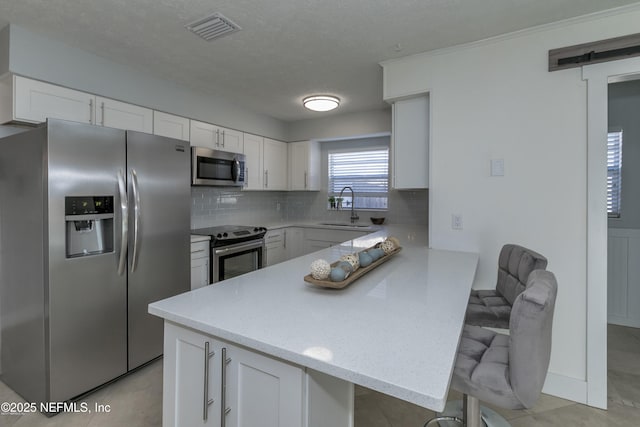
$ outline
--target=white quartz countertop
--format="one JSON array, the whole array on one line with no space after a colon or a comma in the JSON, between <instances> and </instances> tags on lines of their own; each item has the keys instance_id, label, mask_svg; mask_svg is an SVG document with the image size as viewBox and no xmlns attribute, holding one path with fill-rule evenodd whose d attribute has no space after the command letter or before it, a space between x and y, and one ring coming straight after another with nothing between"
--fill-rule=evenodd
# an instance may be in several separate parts
<instances>
[{"instance_id":1,"label":"white quartz countertop","mask_svg":"<svg viewBox=\"0 0 640 427\"><path fill-rule=\"evenodd\" d=\"M201 235L191 234L190 237L190 241L191 243L195 243L203 241L207 241L211 239L211 237L207 235Z\"/></svg>"},{"instance_id":2,"label":"white quartz countertop","mask_svg":"<svg viewBox=\"0 0 640 427\"><path fill-rule=\"evenodd\" d=\"M426 230L416 227L387 226L382 230L355 240L151 304L148 312L170 321L211 335L381 392L437 411L442 410L445 403L466 307L478 260L477 254L427 249ZM313 259L322 258L332 262L344 254L355 252L371 246L389 235L397 236L404 250L342 290L320 288L303 281Z\"/></svg>"}]
</instances>

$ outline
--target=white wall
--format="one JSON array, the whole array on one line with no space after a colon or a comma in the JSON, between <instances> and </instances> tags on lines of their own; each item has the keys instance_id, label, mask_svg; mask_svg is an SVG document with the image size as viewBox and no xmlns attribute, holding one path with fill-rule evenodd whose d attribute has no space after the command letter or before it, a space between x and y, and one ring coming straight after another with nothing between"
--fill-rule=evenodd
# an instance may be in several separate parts
<instances>
[{"instance_id":1,"label":"white wall","mask_svg":"<svg viewBox=\"0 0 640 427\"><path fill-rule=\"evenodd\" d=\"M9 25L10 37L9 67L11 72L29 77L127 102L256 134L282 140L286 139L286 124L271 117L248 110L224 99L199 93L164 80L158 79L124 65L107 60L96 55L41 36L15 25ZM0 73L4 63L2 46L3 34L0 34Z\"/></svg>"},{"instance_id":2,"label":"white wall","mask_svg":"<svg viewBox=\"0 0 640 427\"><path fill-rule=\"evenodd\" d=\"M9 69L9 26L7 26L0 30L0 75L6 73Z\"/></svg>"},{"instance_id":3,"label":"white wall","mask_svg":"<svg viewBox=\"0 0 640 427\"><path fill-rule=\"evenodd\" d=\"M323 118L303 120L289 123L287 138L288 141L296 141L312 139L329 139L355 137L365 135L371 135L383 133L391 133L392 125L391 108L387 109L353 113L333 115Z\"/></svg>"},{"instance_id":4,"label":"white wall","mask_svg":"<svg viewBox=\"0 0 640 427\"><path fill-rule=\"evenodd\" d=\"M586 331L587 147L587 115L586 86L579 68L548 73L548 50L555 48L635 33L640 19L640 8L626 8L623 13L613 12L546 26L456 48L419 55L384 63L384 97L388 99L426 92L431 96L430 242L433 247L477 251L481 255L474 288L489 288L495 285L497 256L501 246L508 242L520 243L546 255L549 260L548 268L557 275L559 286L554 325L553 346L550 368L551 392L580 401L586 401ZM504 158L505 177L489 177L490 159ZM463 214L463 231L451 230L452 213Z\"/></svg>"}]
</instances>

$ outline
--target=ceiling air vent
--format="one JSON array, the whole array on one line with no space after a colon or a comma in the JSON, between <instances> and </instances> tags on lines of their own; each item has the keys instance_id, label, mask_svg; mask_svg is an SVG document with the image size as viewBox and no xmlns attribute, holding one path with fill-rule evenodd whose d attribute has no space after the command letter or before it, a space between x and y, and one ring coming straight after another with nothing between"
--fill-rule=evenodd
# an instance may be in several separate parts
<instances>
[{"instance_id":1,"label":"ceiling air vent","mask_svg":"<svg viewBox=\"0 0 640 427\"><path fill-rule=\"evenodd\" d=\"M219 13L215 13L204 18L192 22L184 26L189 30L205 40L210 41L228 35L237 31L241 30L241 27L226 17Z\"/></svg>"}]
</instances>

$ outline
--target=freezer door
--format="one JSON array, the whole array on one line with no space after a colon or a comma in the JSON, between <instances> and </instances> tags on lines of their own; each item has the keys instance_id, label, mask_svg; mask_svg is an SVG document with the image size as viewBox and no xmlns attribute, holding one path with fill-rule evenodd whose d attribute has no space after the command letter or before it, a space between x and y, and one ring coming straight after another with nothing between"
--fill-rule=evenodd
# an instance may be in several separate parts
<instances>
[{"instance_id":1,"label":"freezer door","mask_svg":"<svg viewBox=\"0 0 640 427\"><path fill-rule=\"evenodd\" d=\"M128 325L129 369L133 369L161 355L163 344L163 320L148 313L148 304L190 290L190 153L188 142L136 132L127 131L127 174L129 201L129 240Z\"/></svg>"},{"instance_id":2,"label":"freezer door","mask_svg":"<svg viewBox=\"0 0 640 427\"><path fill-rule=\"evenodd\" d=\"M119 130L51 119L48 124L47 148L48 152L48 248L48 264L49 280L44 292L48 294L48 313L50 360L50 401L64 401L126 373L126 273L118 274L120 247L118 238L121 232L121 214L117 175L125 169L125 133ZM94 196L99 200L113 199L113 216L109 222L107 214L98 215L99 221L91 221L87 215L83 220L67 222L65 200L85 201ZM115 242L96 252L95 242L88 241L93 232L94 239L100 232L99 240ZM69 249L76 244L87 245L88 250Z\"/></svg>"}]
</instances>

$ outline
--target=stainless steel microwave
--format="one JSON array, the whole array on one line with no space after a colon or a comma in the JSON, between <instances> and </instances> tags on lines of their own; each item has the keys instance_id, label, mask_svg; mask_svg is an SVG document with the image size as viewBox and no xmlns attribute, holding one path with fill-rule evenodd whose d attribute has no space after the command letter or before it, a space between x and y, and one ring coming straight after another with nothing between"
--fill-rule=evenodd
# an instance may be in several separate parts
<instances>
[{"instance_id":1,"label":"stainless steel microwave","mask_svg":"<svg viewBox=\"0 0 640 427\"><path fill-rule=\"evenodd\" d=\"M215 150L203 147L191 147L192 161L191 160L192 175L192 185L197 186L244 186L245 182L245 155L243 154Z\"/></svg>"}]
</instances>

